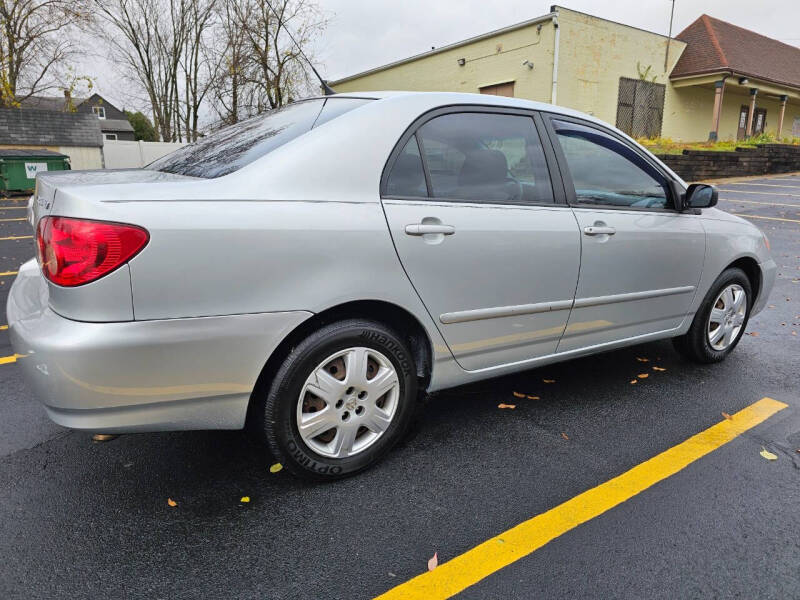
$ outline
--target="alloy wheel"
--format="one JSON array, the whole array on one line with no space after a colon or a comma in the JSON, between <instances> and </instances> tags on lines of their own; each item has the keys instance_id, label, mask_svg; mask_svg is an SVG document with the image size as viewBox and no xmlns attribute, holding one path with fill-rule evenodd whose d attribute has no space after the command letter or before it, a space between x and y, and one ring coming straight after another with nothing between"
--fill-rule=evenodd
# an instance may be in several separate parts
<instances>
[{"instance_id":1,"label":"alloy wheel","mask_svg":"<svg viewBox=\"0 0 800 600\"><path fill-rule=\"evenodd\" d=\"M311 450L325 457L344 458L359 454L375 443L391 425L400 400L400 382L395 368L389 359L380 352L367 347L351 347L333 354L323 361L311 372L301 390L296 409L297 428L302 439Z\"/></svg>"},{"instance_id":2,"label":"alloy wheel","mask_svg":"<svg viewBox=\"0 0 800 600\"><path fill-rule=\"evenodd\" d=\"M722 290L713 304L708 323L707 332L709 342L712 348L717 351L722 351L728 348L736 340L745 321L747 306L747 296L745 290L739 284L732 284L727 286Z\"/></svg>"}]
</instances>

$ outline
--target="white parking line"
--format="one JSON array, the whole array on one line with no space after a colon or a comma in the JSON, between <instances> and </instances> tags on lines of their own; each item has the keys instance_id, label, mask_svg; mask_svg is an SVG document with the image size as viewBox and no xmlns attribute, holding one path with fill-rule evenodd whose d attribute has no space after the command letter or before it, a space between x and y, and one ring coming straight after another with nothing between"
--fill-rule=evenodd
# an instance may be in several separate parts
<instances>
[{"instance_id":1,"label":"white parking line","mask_svg":"<svg viewBox=\"0 0 800 600\"><path fill-rule=\"evenodd\" d=\"M794 186L790 185L776 184L767 183L747 182L729 182L724 185L740 185L755 186L776 187L796 189L800 189L800 185Z\"/></svg>"},{"instance_id":2,"label":"white parking line","mask_svg":"<svg viewBox=\"0 0 800 600\"><path fill-rule=\"evenodd\" d=\"M735 203L752 204L759 205L774 206L778 206L800 208L800 203L796 204L778 203L762 202L754 201L742 200L727 198L720 198L720 200Z\"/></svg>"},{"instance_id":3,"label":"white parking line","mask_svg":"<svg viewBox=\"0 0 800 600\"><path fill-rule=\"evenodd\" d=\"M800 197L800 193L787 193L775 192L755 191L741 190L731 189L727 189L719 187L718 190L721 191L739 194L753 194L775 196L781 196Z\"/></svg>"}]
</instances>

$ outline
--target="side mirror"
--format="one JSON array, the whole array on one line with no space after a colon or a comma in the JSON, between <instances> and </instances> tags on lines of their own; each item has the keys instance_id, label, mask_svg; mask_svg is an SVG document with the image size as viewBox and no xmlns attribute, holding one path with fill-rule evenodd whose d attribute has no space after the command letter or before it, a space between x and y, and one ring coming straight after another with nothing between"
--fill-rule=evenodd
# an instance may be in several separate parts
<instances>
[{"instance_id":1,"label":"side mirror","mask_svg":"<svg viewBox=\"0 0 800 600\"><path fill-rule=\"evenodd\" d=\"M718 191L714 186L705 184L690 184L685 194L684 206L684 210L689 209L694 209L709 208L715 206L718 201Z\"/></svg>"}]
</instances>

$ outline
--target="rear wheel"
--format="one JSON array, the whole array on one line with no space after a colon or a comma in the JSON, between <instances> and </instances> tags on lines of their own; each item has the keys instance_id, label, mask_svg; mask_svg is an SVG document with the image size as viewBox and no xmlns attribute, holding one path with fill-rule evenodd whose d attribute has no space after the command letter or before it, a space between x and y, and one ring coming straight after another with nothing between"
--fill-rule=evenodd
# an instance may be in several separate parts
<instances>
[{"instance_id":1,"label":"rear wheel","mask_svg":"<svg viewBox=\"0 0 800 600\"><path fill-rule=\"evenodd\" d=\"M673 340L676 348L682 355L691 360L702 363L710 363L722 361L735 348L744 332L749 316L752 303L752 290L749 280L744 272L737 268L731 268L722 273L711 288L695 316L692 326L686 334Z\"/></svg>"},{"instance_id":2,"label":"rear wheel","mask_svg":"<svg viewBox=\"0 0 800 600\"><path fill-rule=\"evenodd\" d=\"M325 326L298 344L286 358L277 373L264 400L261 427L271 449L280 462L296 475L311 479L334 479L361 471L382 458L404 434L412 418L417 395L416 372L412 355L402 338L382 324L370 320L352 319Z\"/></svg>"}]
</instances>

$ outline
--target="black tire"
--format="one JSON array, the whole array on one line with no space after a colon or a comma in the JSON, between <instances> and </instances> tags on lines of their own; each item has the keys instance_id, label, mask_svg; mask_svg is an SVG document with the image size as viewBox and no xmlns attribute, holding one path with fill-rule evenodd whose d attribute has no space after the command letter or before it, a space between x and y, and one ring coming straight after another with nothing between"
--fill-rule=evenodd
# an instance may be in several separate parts
<instances>
[{"instance_id":1,"label":"black tire","mask_svg":"<svg viewBox=\"0 0 800 600\"><path fill-rule=\"evenodd\" d=\"M405 434L414 416L418 397L416 369L412 353L400 335L381 323L365 319L348 319L324 326L299 343L286 357L271 383L255 426L278 461L292 473L302 478L312 480L333 480L355 474L378 462ZM340 351L354 347L370 348L379 352L390 361L396 372L400 389L394 415L388 428L368 447L353 456L338 458L324 456L307 445L299 433L297 422L297 409L299 398L308 377L324 360Z\"/></svg>"},{"instance_id":2,"label":"black tire","mask_svg":"<svg viewBox=\"0 0 800 600\"><path fill-rule=\"evenodd\" d=\"M708 364L722 361L735 349L745 331L754 299L751 284L746 274L740 268L729 268L720 275L711 287L695 316L690 328L685 335L673 339L673 343L676 350L687 359L702 364ZM728 347L722 350L717 350L713 348L708 338L708 323L713 305L722 290L732 284L737 284L743 288L746 294L746 309L744 321L736 337Z\"/></svg>"}]
</instances>

